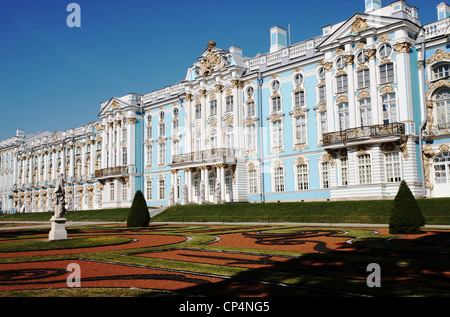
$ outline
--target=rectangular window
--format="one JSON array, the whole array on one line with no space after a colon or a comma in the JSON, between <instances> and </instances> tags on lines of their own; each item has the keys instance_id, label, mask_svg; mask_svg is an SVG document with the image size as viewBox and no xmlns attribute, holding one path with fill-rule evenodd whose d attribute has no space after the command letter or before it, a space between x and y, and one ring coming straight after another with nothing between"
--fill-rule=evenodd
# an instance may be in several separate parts
<instances>
[{"instance_id":1,"label":"rectangular window","mask_svg":"<svg viewBox=\"0 0 450 317\"><path fill-rule=\"evenodd\" d=\"M247 116L250 117L256 116L255 102L248 102L247 105Z\"/></svg>"},{"instance_id":2,"label":"rectangular window","mask_svg":"<svg viewBox=\"0 0 450 317\"><path fill-rule=\"evenodd\" d=\"M305 164L301 164L303 165L298 165L296 166L297 178L297 190L308 190L309 188L309 179L308 166Z\"/></svg>"},{"instance_id":3,"label":"rectangular window","mask_svg":"<svg viewBox=\"0 0 450 317\"><path fill-rule=\"evenodd\" d=\"M153 181L149 180L147 182L147 198L148 200L152 200L153 199L152 195L153 189L152 182Z\"/></svg>"},{"instance_id":4,"label":"rectangular window","mask_svg":"<svg viewBox=\"0 0 450 317\"><path fill-rule=\"evenodd\" d=\"M326 86L322 86L318 87L318 92L319 98L318 103L322 103L326 102Z\"/></svg>"},{"instance_id":5,"label":"rectangular window","mask_svg":"<svg viewBox=\"0 0 450 317\"><path fill-rule=\"evenodd\" d=\"M371 117L371 102L370 98L365 98L359 101L360 111L360 118L361 126L369 126L372 124Z\"/></svg>"},{"instance_id":6,"label":"rectangular window","mask_svg":"<svg viewBox=\"0 0 450 317\"><path fill-rule=\"evenodd\" d=\"M328 133L327 124L327 112L325 111L321 112L320 113L320 121L321 137L323 136L321 135Z\"/></svg>"},{"instance_id":7,"label":"rectangular window","mask_svg":"<svg viewBox=\"0 0 450 317\"><path fill-rule=\"evenodd\" d=\"M159 135L160 137L164 137L166 133L165 124L166 123L160 123L159 126Z\"/></svg>"},{"instance_id":8,"label":"rectangular window","mask_svg":"<svg viewBox=\"0 0 450 317\"><path fill-rule=\"evenodd\" d=\"M158 182L159 186L159 199L165 199L165 181L164 179L160 179Z\"/></svg>"},{"instance_id":9,"label":"rectangular window","mask_svg":"<svg viewBox=\"0 0 450 317\"><path fill-rule=\"evenodd\" d=\"M294 92L294 108L303 107L305 106L305 93L304 91Z\"/></svg>"},{"instance_id":10,"label":"rectangular window","mask_svg":"<svg viewBox=\"0 0 450 317\"><path fill-rule=\"evenodd\" d=\"M147 126L147 139L152 139L152 126Z\"/></svg>"},{"instance_id":11,"label":"rectangular window","mask_svg":"<svg viewBox=\"0 0 450 317\"><path fill-rule=\"evenodd\" d=\"M201 119L201 104L196 104L195 107L195 119Z\"/></svg>"},{"instance_id":12,"label":"rectangular window","mask_svg":"<svg viewBox=\"0 0 450 317\"><path fill-rule=\"evenodd\" d=\"M217 114L217 100L211 100L210 103L210 115L212 116Z\"/></svg>"},{"instance_id":13,"label":"rectangular window","mask_svg":"<svg viewBox=\"0 0 450 317\"><path fill-rule=\"evenodd\" d=\"M274 181L275 189L274 187L275 192L284 192L285 188L284 187L284 169L281 167L277 168L275 168L274 173Z\"/></svg>"},{"instance_id":14,"label":"rectangular window","mask_svg":"<svg viewBox=\"0 0 450 317\"><path fill-rule=\"evenodd\" d=\"M338 104L338 109L339 127L340 131L345 131L343 130L349 129L349 107L347 102L343 103Z\"/></svg>"},{"instance_id":15,"label":"rectangular window","mask_svg":"<svg viewBox=\"0 0 450 317\"><path fill-rule=\"evenodd\" d=\"M283 143L283 137L282 133L281 120L277 120L272 122L272 147L281 147Z\"/></svg>"},{"instance_id":16,"label":"rectangular window","mask_svg":"<svg viewBox=\"0 0 450 317\"><path fill-rule=\"evenodd\" d=\"M371 170L372 172L371 163L371 159L369 154L366 154L358 156L358 162L359 182L361 184L368 184L372 183L372 179Z\"/></svg>"},{"instance_id":17,"label":"rectangular window","mask_svg":"<svg viewBox=\"0 0 450 317\"><path fill-rule=\"evenodd\" d=\"M388 63L381 66L380 67L380 83L382 84L394 81L394 74L393 63Z\"/></svg>"},{"instance_id":18,"label":"rectangular window","mask_svg":"<svg viewBox=\"0 0 450 317\"><path fill-rule=\"evenodd\" d=\"M348 80L347 75L343 75L336 77L336 92L339 93L346 92L348 89Z\"/></svg>"},{"instance_id":19,"label":"rectangular window","mask_svg":"<svg viewBox=\"0 0 450 317\"><path fill-rule=\"evenodd\" d=\"M166 161L166 145L165 143L161 143L159 146L159 165L165 165Z\"/></svg>"},{"instance_id":20,"label":"rectangular window","mask_svg":"<svg viewBox=\"0 0 450 317\"><path fill-rule=\"evenodd\" d=\"M151 145L147 145L146 148L146 164L147 166L151 166L152 164L153 150L153 146Z\"/></svg>"},{"instance_id":21,"label":"rectangular window","mask_svg":"<svg viewBox=\"0 0 450 317\"><path fill-rule=\"evenodd\" d=\"M281 97L276 97L272 98L272 112L276 112L281 111Z\"/></svg>"},{"instance_id":22,"label":"rectangular window","mask_svg":"<svg viewBox=\"0 0 450 317\"><path fill-rule=\"evenodd\" d=\"M382 96L383 121L384 124L387 124L397 122L397 117L396 104L395 93L390 93Z\"/></svg>"},{"instance_id":23,"label":"rectangular window","mask_svg":"<svg viewBox=\"0 0 450 317\"><path fill-rule=\"evenodd\" d=\"M128 199L128 195L127 184L124 182L122 185L122 200L126 200Z\"/></svg>"},{"instance_id":24,"label":"rectangular window","mask_svg":"<svg viewBox=\"0 0 450 317\"><path fill-rule=\"evenodd\" d=\"M110 183L110 201L114 201L115 199L115 192L114 183Z\"/></svg>"},{"instance_id":25,"label":"rectangular window","mask_svg":"<svg viewBox=\"0 0 450 317\"><path fill-rule=\"evenodd\" d=\"M385 154L385 159L386 177L386 181L390 183L395 182L400 182L401 180L400 158L399 152L391 152Z\"/></svg>"},{"instance_id":26,"label":"rectangular window","mask_svg":"<svg viewBox=\"0 0 450 317\"><path fill-rule=\"evenodd\" d=\"M341 178L341 185L343 186L347 186L348 184L348 158L346 157L342 157L340 160Z\"/></svg>"},{"instance_id":27,"label":"rectangular window","mask_svg":"<svg viewBox=\"0 0 450 317\"><path fill-rule=\"evenodd\" d=\"M233 110L233 96L227 96L226 99L226 112L234 111Z\"/></svg>"},{"instance_id":28,"label":"rectangular window","mask_svg":"<svg viewBox=\"0 0 450 317\"><path fill-rule=\"evenodd\" d=\"M306 143L306 120L305 116L298 116L300 117L295 117L295 129L294 144L302 144Z\"/></svg>"},{"instance_id":29,"label":"rectangular window","mask_svg":"<svg viewBox=\"0 0 450 317\"><path fill-rule=\"evenodd\" d=\"M257 193L257 171L255 170L250 170L249 173L249 192L250 194L254 194Z\"/></svg>"},{"instance_id":30,"label":"rectangular window","mask_svg":"<svg viewBox=\"0 0 450 317\"><path fill-rule=\"evenodd\" d=\"M174 119L173 124L172 134L178 135L179 133L179 120L175 120Z\"/></svg>"},{"instance_id":31,"label":"rectangular window","mask_svg":"<svg viewBox=\"0 0 450 317\"><path fill-rule=\"evenodd\" d=\"M174 140L172 143L172 156L177 155L179 154L180 150L180 142L178 140Z\"/></svg>"},{"instance_id":32,"label":"rectangular window","mask_svg":"<svg viewBox=\"0 0 450 317\"><path fill-rule=\"evenodd\" d=\"M357 85L358 89L365 88L363 87L368 87L370 84L370 74L369 69L364 69L357 72Z\"/></svg>"},{"instance_id":33,"label":"rectangular window","mask_svg":"<svg viewBox=\"0 0 450 317\"><path fill-rule=\"evenodd\" d=\"M255 125L251 125L246 127L246 139L247 147L246 147L248 151L252 151L256 149L256 127Z\"/></svg>"},{"instance_id":34,"label":"rectangular window","mask_svg":"<svg viewBox=\"0 0 450 317\"><path fill-rule=\"evenodd\" d=\"M329 188L330 174L330 163L328 162L323 162L321 163L322 171L321 169L322 177L322 188Z\"/></svg>"}]
</instances>

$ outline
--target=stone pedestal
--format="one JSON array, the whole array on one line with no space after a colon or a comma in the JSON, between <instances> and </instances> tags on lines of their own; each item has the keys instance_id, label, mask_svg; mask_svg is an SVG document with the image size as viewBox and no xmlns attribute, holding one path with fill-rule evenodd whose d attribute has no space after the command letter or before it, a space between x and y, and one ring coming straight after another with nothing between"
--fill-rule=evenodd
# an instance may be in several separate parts
<instances>
[{"instance_id":1,"label":"stone pedestal","mask_svg":"<svg viewBox=\"0 0 450 317\"><path fill-rule=\"evenodd\" d=\"M57 218L53 217L50 219L51 223L51 229L49 235L49 240L55 241L56 240L63 240L67 239L67 232L65 226L66 218Z\"/></svg>"}]
</instances>

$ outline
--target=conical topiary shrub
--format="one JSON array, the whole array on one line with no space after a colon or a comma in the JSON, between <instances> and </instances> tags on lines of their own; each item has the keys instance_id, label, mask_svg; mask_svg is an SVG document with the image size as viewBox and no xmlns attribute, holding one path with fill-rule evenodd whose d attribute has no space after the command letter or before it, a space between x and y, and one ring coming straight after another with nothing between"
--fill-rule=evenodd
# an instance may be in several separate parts
<instances>
[{"instance_id":1,"label":"conical topiary shrub","mask_svg":"<svg viewBox=\"0 0 450 317\"><path fill-rule=\"evenodd\" d=\"M392 234L412 234L420 232L419 228L425 224L425 222L416 200L405 181L402 181L400 185L399 189L394 201L390 219L389 224L389 232Z\"/></svg>"},{"instance_id":2,"label":"conical topiary shrub","mask_svg":"<svg viewBox=\"0 0 450 317\"><path fill-rule=\"evenodd\" d=\"M128 215L127 222L127 227L145 227L149 226L150 218L146 201L144 195L139 189L135 194L131 208Z\"/></svg>"}]
</instances>

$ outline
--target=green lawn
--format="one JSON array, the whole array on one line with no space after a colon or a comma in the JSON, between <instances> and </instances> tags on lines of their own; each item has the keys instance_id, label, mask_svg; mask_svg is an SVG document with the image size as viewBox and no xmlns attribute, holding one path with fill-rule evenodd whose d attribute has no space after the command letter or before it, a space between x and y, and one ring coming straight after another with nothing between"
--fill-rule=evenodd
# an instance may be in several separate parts
<instances>
[{"instance_id":1,"label":"green lawn","mask_svg":"<svg viewBox=\"0 0 450 317\"><path fill-rule=\"evenodd\" d=\"M345 201L323 202L295 202L273 203L248 203L213 205L198 205L176 206L167 209L162 213L152 218L152 221L181 221L188 222L192 221L255 222L269 223L284 222L306 222L329 223L361 223L388 224L393 200L368 200L366 201ZM450 197L440 199L422 199L418 202L427 224L450 224Z\"/></svg>"},{"instance_id":2,"label":"green lawn","mask_svg":"<svg viewBox=\"0 0 450 317\"><path fill-rule=\"evenodd\" d=\"M265 223L288 222L343 223L357 223L388 224L393 200L367 200L365 201L301 202L265 203L243 203L212 205L192 205L171 207L151 219L152 222L257 222ZM417 200L427 224L441 224L450 225L450 198L439 198L437 199L421 199ZM70 221L102 221L123 222L127 220L129 208L120 209L91 210L79 211L68 211L65 217ZM0 216L0 221L48 221L54 213L46 212L44 213L28 213Z\"/></svg>"}]
</instances>

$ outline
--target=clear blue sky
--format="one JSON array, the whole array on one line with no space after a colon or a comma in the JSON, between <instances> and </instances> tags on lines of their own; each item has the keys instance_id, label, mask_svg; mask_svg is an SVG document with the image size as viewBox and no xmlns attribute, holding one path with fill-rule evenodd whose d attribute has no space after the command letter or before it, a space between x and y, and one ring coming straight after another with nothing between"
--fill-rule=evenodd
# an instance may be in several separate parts
<instances>
[{"instance_id":1,"label":"clear blue sky","mask_svg":"<svg viewBox=\"0 0 450 317\"><path fill-rule=\"evenodd\" d=\"M291 43L299 42L321 34L321 27L346 20L357 12L364 12L364 0L323 1L285 0L170 1L126 0L0 0L0 140L14 136L16 129L21 128L28 132L65 130L87 124L98 119L101 102L133 92L143 94L177 83L185 78L187 68L191 66L206 48L206 43L213 38L219 48L228 49L232 44L241 47L245 56L251 57L269 51L269 28L275 25L291 28ZM409 0L408 4L418 7L422 25L437 20L436 6L443 0ZM81 28L69 28L66 24L68 13L65 8L72 2L78 3L81 8ZM384 6L392 1L383 1Z\"/></svg>"}]
</instances>

